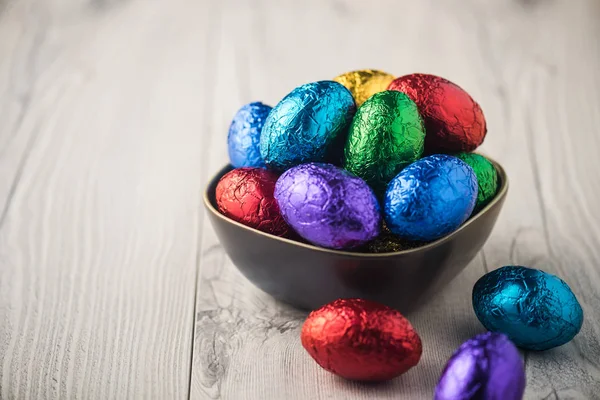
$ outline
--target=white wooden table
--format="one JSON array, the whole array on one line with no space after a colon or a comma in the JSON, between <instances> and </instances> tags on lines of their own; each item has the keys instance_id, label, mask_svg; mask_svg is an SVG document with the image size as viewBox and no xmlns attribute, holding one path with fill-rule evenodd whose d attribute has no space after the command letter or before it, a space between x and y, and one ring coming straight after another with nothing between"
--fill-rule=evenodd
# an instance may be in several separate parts
<instances>
[{"instance_id":1,"label":"white wooden table","mask_svg":"<svg viewBox=\"0 0 600 400\"><path fill-rule=\"evenodd\" d=\"M0 399L8 399L324 399L429 399L445 360L462 341L483 330L471 309L470 294L473 283L486 271L508 264L524 264L558 274L572 286L586 314L583 330L570 344L542 353L526 353L527 399L600 399L600 174L600 3L596 0L457 0L442 1L258 0L0 0ZM299 330L305 314L277 302L254 287L233 268L205 217L200 196L207 179L227 162L226 135L231 116L243 104L257 99L273 104L295 86L357 68L377 68L396 74L427 72L442 75L462 85L481 103L490 129L482 150L502 162L511 180L509 197L494 232L482 252L446 290L409 318L421 334L425 347L421 363L401 378L380 386L345 382L318 368L299 344Z\"/></svg>"}]
</instances>

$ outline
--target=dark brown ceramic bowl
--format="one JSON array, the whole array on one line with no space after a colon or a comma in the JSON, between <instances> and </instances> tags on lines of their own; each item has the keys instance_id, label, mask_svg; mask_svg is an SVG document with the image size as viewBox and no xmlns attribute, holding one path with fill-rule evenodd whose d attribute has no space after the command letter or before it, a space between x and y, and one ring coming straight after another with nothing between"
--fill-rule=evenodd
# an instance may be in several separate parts
<instances>
[{"instance_id":1,"label":"dark brown ceramic bowl","mask_svg":"<svg viewBox=\"0 0 600 400\"><path fill-rule=\"evenodd\" d=\"M250 228L229 219L218 212L215 199L215 189L220 177L230 170L231 166L224 167L209 183L204 194L204 202L213 227L231 260L244 275L259 288L278 299L304 309L314 309L338 298L359 297L378 301L398 309L403 312L408 312L433 296L463 270L476 255L491 233L507 194L508 182L504 169L492 160L499 174L500 188L497 195L490 203L451 234L421 247L393 253L375 254L349 252L327 249L274 236Z\"/></svg>"}]
</instances>

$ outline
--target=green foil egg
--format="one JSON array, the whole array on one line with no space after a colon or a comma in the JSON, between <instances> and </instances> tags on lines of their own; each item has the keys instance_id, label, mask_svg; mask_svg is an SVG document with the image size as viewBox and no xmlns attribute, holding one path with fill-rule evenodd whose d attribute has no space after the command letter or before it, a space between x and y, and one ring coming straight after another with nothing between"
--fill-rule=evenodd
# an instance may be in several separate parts
<instances>
[{"instance_id":1,"label":"green foil egg","mask_svg":"<svg viewBox=\"0 0 600 400\"><path fill-rule=\"evenodd\" d=\"M460 153L455 156L457 157L466 163L474 170L478 183L478 193L475 207L473 213L478 212L494 198L497 192L499 184L498 174L493 164L488 159L481 155L473 153Z\"/></svg>"},{"instance_id":2,"label":"green foil egg","mask_svg":"<svg viewBox=\"0 0 600 400\"><path fill-rule=\"evenodd\" d=\"M424 149L425 131L423 121L418 111L417 105L404 93L396 91L384 91L375 94L365 101L358 109L352 121L344 151L344 168L365 180L374 190L380 196L385 192L387 184L406 166L420 158Z\"/></svg>"}]
</instances>

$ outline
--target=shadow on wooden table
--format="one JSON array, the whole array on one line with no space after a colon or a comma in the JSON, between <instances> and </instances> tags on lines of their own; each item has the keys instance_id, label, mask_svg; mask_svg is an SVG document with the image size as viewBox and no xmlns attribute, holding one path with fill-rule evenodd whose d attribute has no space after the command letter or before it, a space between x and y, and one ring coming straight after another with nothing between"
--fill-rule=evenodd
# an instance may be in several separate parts
<instances>
[{"instance_id":1,"label":"shadow on wooden table","mask_svg":"<svg viewBox=\"0 0 600 400\"><path fill-rule=\"evenodd\" d=\"M340 377L335 377L336 385L350 389L354 391L367 392L374 398L387 398L388 395L401 396L412 399L423 398L423 386L415 385L416 376L425 376L429 377L432 384L428 385L431 391L428 395L433 395L434 386L440 373L440 368L434 359L422 358L418 365L399 377L385 382L368 382L350 381Z\"/></svg>"}]
</instances>

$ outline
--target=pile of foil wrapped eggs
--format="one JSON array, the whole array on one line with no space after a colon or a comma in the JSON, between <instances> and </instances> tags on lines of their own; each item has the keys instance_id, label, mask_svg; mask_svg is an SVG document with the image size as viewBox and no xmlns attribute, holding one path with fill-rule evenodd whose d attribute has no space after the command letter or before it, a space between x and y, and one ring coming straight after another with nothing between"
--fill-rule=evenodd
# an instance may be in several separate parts
<instances>
[{"instance_id":1,"label":"pile of foil wrapped eggs","mask_svg":"<svg viewBox=\"0 0 600 400\"><path fill-rule=\"evenodd\" d=\"M482 208L495 196L499 185L497 172L493 164L483 156L472 153L484 140L487 130L482 110L466 91L444 78L425 74L413 74L397 77L377 70L360 70L343 74L331 80L308 83L294 89L272 108L260 102L246 104L235 115L228 134L228 150L233 169L221 178L215 191L218 211L235 221L270 234L302 241L326 248L364 252L393 252L416 247L449 234Z\"/></svg>"},{"instance_id":2,"label":"pile of foil wrapped eggs","mask_svg":"<svg viewBox=\"0 0 600 400\"><path fill-rule=\"evenodd\" d=\"M475 284L472 291L472 302L475 315L487 330L463 342L450 357L442 369L433 396L434 400L522 400L525 391L526 377L523 360L517 348L529 351L543 351L567 344L578 334L583 324L583 309L566 282L556 276L540 270L519 266L505 266L483 275ZM403 374L419 364L423 349L423 343L417 331L402 313L383 304L363 299L337 299L310 313L303 325L301 333L301 343L309 354L323 369L350 380L369 381L385 381Z\"/></svg>"},{"instance_id":3,"label":"pile of foil wrapped eggs","mask_svg":"<svg viewBox=\"0 0 600 400\"><path fill-rule=\"evenodd\" d=\"M327 248L373 253L394 252L416 247L449 234L489 203L497 194L499 179L494 164L482 155L472 153L484 140L487 130L482 110L466 91L444 78L425 74L413 74L397 77L377 70L361 70L345 73L331 80L310 83L297 87L272 108L260 102L248 103L237 112L229 129L228 150L233 169L222 176L217 185L215 196L219 211L230 219L263 232ZM538 270L521 266L506 266L483 275L473 287L472 302L475 315L488 331L466 341L455 351L442 370L433 396L435 400L466 399L520 400L524 394L526 379L522 360L517 349L544 351L567 343L579 333L583 322L583 309L569 286L557 276ZM302 327L301 342L312 358L325 369L347 379L365 381L383 381L401 375L419 363L423 346L418 333L401 313L385 305L362 299L339 299L311 312Z\"/></svg>"}]
</instances>

